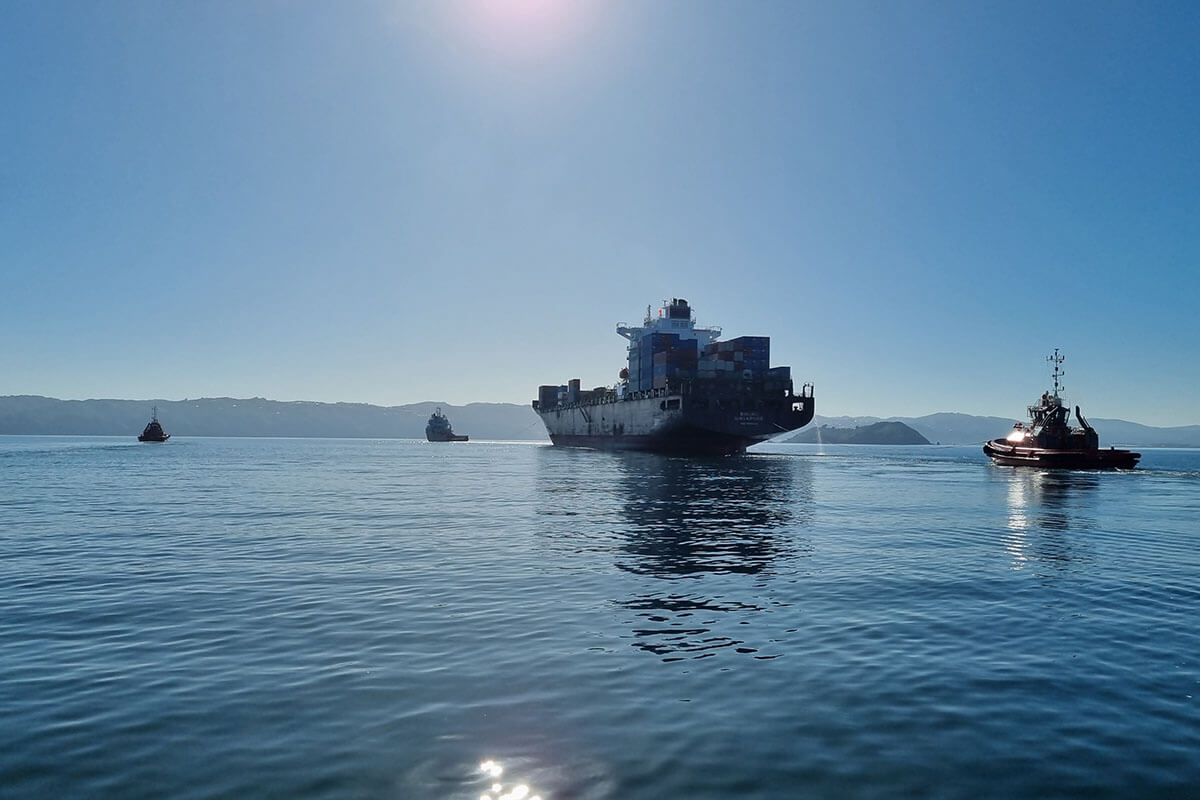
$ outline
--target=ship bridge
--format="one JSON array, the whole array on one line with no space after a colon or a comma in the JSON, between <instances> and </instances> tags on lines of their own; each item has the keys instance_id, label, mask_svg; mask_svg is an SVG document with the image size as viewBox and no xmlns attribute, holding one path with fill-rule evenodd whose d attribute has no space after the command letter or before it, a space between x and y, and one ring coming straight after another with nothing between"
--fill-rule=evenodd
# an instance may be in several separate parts
<instances>
[{"instance_id":1,"label":"ship bridge","mask_svg":"<svg viewBox=\"0 0 1200 800\"><path fill-rule=\"evenodd\" d=\"M693 313L686 299L674 298L668 301L664 301L656 316L652 314L652 308L648 306L642 326L631 326L623 322L617 326L617 333L630 341L631 350L639 346L643 337L656 333L672 334L679 336L681 340L696 339L699 347L703 347L719 339L722 332L721 328L716 326L701 328L696 326Z\"/></svg>"},{"instance_id":2,"label":"ship bridge","mask_svg":"<svg viewBox=\"0 0 1200 800\"><path fill-rule=\"evenodd\" d=\"M628 368L621 373L625 388L631 391L665 387L669 375L676 375L681 370L689 374L695 374L700 354L715 346L722 332L720 327L697 327L690 306L684 298L675 298L664 302L655 316L649 306L642 326L617 325L617 333L628 340Z\"/></svg>"}]
</instances>

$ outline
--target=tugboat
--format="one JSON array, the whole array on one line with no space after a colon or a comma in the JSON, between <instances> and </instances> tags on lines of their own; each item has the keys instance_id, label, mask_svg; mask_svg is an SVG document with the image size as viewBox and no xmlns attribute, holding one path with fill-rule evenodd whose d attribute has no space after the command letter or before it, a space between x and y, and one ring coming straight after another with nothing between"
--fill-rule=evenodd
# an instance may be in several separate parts
<instances>
[{"instance_id":1,"label":"tugboat","mask_svg":"<svg viewBox=\"0 0 1200 800\"><path fill-rule=\"evenodd\" d=\"M1098 435L1082 415L1078 405L1074 410L1079 427L1069 427L1071 409L1063 404L1060 393L1063 388L1059 380L1064 374L1060 365L1065 359L1056 348L1048 360L1054 364L1052 392L1044 392L1037 404L1028 407L1030 423L1017 422L1007 437L990 440L983 445L983 451L998 465L1075 469L1133 469L1140 458L1140 453L1112 448L1105 450L1098 447Z\"/></svg>"},{"instance_id":2,"label":"tugboat","mask_svg":"<svg viewBox=\"0 0 1200 800\"><path fill-rule=\"evenodd\" d=\"M152 418L138 437L138 442L165 442L170 438L170 434L165 432L157 418L157 408L155 405L152 412Z\"/></svg>"},{"instance_id":3,"label":"tugboat","mask_svg":"<svg viewBox=\"0 0 1200 800\"><path fill-rule=\"evenodd\" d=\"M618 325L616 332L627 340L627 366L619 371L620 384L583 390L579 379L571 379L564 385L541 385L532 406L541 418L554 445L609 450L633 450L694 455L727 455L741 452L751 445L811 423L815 409L812 384L794 390L790 366L770 366L770 337L750 335L723 341L719 327L698 327L687 299L674 298L663 303L655 317L648 306L642 326Z\"/></svg>"},{"instance_id":4,"label":"tugboat","mask_svg":"<svg viewBox=\"0 0 1200 800\"><path fill-rule=\"evenodd\" d=\"M426 434L428 442L464 442L469 440L468 435L458 435L454 433L449 421L438 407L430 417L426 427Z\"/></svg>"}]
</instances>

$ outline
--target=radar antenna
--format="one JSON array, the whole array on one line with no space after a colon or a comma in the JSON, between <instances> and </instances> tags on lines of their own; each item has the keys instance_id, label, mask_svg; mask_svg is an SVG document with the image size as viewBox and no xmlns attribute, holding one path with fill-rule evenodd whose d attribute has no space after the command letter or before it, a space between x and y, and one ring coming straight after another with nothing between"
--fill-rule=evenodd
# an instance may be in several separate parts
<instances>
[{"instance_id":1,"label":"radar antenna","mask_svg":"<svg viewBox=\"0 0 1200 800\"><path fill-rule=\"evenodd\" d=\"M1052 374L1054 382L1054 396L1058 397L1061 390L1066 388L1060 383L1060 378L1065 376L1065 372L1061 370L1061 365L1065 359L1065 356L1061 355L1058 348L1055 348L1054 353L1047 357L1047 361L1054 364L1054 368Z\"/></svg>"}]
</instances>

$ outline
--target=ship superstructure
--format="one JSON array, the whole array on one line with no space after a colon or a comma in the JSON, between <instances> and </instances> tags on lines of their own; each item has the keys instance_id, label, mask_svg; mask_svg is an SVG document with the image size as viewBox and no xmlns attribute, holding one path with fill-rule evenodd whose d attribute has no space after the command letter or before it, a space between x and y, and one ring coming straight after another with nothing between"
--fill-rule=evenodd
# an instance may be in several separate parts
<instances>
[{"instance_id":1,"label":"ship superstructure","mask_svg":"<svg viewBox=\"0 0 1200 800\"><path fill-rule=\"evenodd\" d=\"M790 367L770 367L770 338L763 336L745 336L722 342L719 327L698 327L687 300L677 298L664 302L655 316L649 308L641 326L618 325L616 332L627 340L627 365L620 373L620 384L583 391L578 378L563 385L542 385L533 406L541 417L554 444L605 449L625 449L724 454L742 451L749 445L809 424L815 411L812 384L804 384L799 393L794 392Z\"/></svg>"}]
</instances>

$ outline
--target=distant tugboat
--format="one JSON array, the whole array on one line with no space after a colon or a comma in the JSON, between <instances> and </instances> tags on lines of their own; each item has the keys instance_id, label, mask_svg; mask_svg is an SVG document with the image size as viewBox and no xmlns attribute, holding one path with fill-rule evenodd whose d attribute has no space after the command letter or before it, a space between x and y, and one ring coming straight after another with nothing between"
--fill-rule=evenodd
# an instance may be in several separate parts
<instances>
[{"instance_id":1,"label":"distant tugboat","mask_svg":"<svg viewBox=\"0 0 1200 800\"><path fill-rule=\"evenodd\" d=\"M468 435L458 435L454 433L450 423L439 407L430 417L426 427L426 434L428 442L464 442L469 440Z\"/></svg>"},{"instance_id":2,"label":"distant tugboat","mask_svg":"<svg viewBox=\"0 0 1200 800\"><path fill-rule=\"evenodd\" d=\"M147 424L141 435L138 436L138 441L143 442L165 442L170 438L170 434L165 432L157 418L157 406L153 407L151 422Z\"/></svg>"},{"instance_id":3,"label":"distant tugboat","mask_svg":"<svg viewBox=\"0 0 1200 800\"><path fill-rule=\"evenodd\" d=\"M1082 415L1077 405L1074 413L1081 427L1075 428L1069 426L1070 408L1063 405L1060 395L1061 388L1060 379L1064 374L1060 367L1064 359L1057 349L1046 359L1054 364L1053 377L1054 381L1053 392L1044 392L1038 404L1029 407L1030 423L1017 422L1007 437L987 441L982 449L996 464L1012 466L1031 466L1047 468L1086 469L1130 469L1135 467L1140 457L1140 453L1112 448L1105 450L1099 448L1097 434Z\"/></svg>"}]
</instances>

